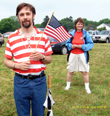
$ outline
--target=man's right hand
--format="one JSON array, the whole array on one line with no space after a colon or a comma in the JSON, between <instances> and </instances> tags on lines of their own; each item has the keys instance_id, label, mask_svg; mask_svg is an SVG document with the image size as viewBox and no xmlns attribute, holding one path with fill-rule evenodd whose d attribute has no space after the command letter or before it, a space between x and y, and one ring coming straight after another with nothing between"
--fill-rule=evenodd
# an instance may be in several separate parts
<instances>
[{"instance_id":1,"label":"man's right hand","mask_svg":"<svg viewBox=\"0 0 110 116\"><path fill-rule=\"evenodd\" d=\"M17 63L16 62L15 67L16 69L27 70L30 68L30 63L31 65L30 61L25 61L27 62Z\"/></svg>"}]
</instances>

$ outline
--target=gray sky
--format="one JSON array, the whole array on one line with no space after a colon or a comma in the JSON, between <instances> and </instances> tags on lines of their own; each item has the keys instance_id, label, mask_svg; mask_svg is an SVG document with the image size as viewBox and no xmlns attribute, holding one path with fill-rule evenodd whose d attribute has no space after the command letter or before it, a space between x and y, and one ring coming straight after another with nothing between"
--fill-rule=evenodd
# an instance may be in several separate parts
<instances>
[{"instance_id":1,"label":"gray sky","mask_svg":"<svg viewBox=\"0 0 110 116\"><path fill-rule=\"evenodd\" d=\"M20 3L25 2L32 4L35 8L37 13L35 19L35 24L41 23L46 15L48 15L50 17L54 10L54 16L59 20L63 19L64 18L72 16L74 21L76 19L79 17L86 18L88 20L99 21L105 18L109 18L110 20L110 0L0 0L0 20L4 18L9 18L7 17L14 16L16 13L16 8Z\"/></svg>"}]
</instances>

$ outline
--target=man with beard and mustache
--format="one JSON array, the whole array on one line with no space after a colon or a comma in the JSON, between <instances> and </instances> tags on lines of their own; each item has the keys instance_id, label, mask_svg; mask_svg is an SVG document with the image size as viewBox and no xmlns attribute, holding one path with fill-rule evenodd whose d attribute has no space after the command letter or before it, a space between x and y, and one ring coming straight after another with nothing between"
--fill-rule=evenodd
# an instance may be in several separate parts
<instances>
[{"instance_id":1,"label":"man with beard and mustache","mask_svg":"<svg viewBox=\"0 0 110 116\"><path fill-rule=\"evenodd\" d=\"M53 52L50 45L49 39L44 33L39 43L39 40L43 32L42 32L35 27L34 26L34 22L36 12L34 7L30 4L26 3L23 3L19 4L16 10L16 15L21 25L21 28L12 33L8 38L5 52L4 63L7 67L13 69L15 73L14 80L14 94L15 102L17 110L18 116L30 116L30 105L32 105L32 116L44 116L44 109L43 104L45 101L47 89L46 78L44 71L46 68L46 64L47 64L51 63L52 59L52 57L51 55ZM37 44L37 48L35 51L36 46Z\"/></svg>"}]
</instances>

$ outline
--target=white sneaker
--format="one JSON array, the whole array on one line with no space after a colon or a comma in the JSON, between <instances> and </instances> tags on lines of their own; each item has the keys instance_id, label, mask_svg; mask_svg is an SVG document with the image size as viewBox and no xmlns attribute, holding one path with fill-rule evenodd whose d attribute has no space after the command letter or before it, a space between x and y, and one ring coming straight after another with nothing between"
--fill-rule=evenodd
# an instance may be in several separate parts
<instances>
[{"instance_id":1,"label":"white sneaker","mask_svg":"<svg viewBox=\"0 0 110 116\"><path fill-rule=\"evenodd\" d=\"M71 88L67 86L66 85L65 90L69 90Z\"/></svg>"},{"instance_id":2,"label":"white sneaker","mask_svg":"<svg viewBox=\"0 0 110 116\"><path fill-rule=\"evenodd\" d=\"M91 91L88 87L88 89L86 89L86 91L89 95L91 92Z\"/></svg>"}]
</instances>

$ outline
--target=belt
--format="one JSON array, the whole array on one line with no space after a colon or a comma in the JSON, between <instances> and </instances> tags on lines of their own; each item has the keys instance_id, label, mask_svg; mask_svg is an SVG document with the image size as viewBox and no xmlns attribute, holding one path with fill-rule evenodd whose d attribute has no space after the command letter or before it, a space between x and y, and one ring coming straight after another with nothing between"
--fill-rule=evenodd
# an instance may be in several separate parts
<instances>
[{"instance_id":1,"label":"belt","mask_svg":"<svg viewBox=\"0 0 110 116\"><path fill-rule=\"evenodd\" d=\"M27 78L27 79L31 80L45 76L45 74L43 70L40 75L29 75L25 76L17 73L15 73L15 75L23 78Z\"/></svg>"}]
</instances>

